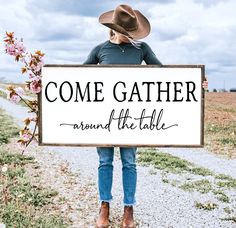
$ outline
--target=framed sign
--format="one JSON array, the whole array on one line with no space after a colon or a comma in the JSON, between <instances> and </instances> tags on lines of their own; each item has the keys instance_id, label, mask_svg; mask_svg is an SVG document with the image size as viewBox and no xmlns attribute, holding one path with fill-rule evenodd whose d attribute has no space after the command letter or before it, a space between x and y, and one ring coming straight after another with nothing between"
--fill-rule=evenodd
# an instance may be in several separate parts
<instances>
[{"instance_id":1,"label":"framed sign","mask_svg":"<svg viewBox=\"0 0 236 228\"><path fill-rule=\"evenodd\" d=\"M204 143L204 90L201 85L205 77L205 70L204 65L165 65L161 66L155 65L45 65L42 70L42 90L39 96L39 145L78 146L120 146L185 147L202 147Z\"/></svg>"}]
</instances>

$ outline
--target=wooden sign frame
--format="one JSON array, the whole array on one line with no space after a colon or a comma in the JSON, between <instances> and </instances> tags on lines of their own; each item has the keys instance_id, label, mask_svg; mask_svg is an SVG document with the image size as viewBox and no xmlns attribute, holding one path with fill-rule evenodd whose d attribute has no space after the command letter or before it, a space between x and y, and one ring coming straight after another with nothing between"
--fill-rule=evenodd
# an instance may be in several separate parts
<instances>
[{"instance_id":1,"label":"wooden sign frame","mask_svg":"<svg viewBox=\"0 0 236 228\"><path fill-rule=\"evenodd\" d=\"M71 144L51 143L47 143L43 142L43 137L42 120L43 122L42 115L42 92L38 94L39 116L39 143L37 143L41 146L66 146L87 147L92 147L96 146L107 147L115 146L120 147L188 147L192 148L191 147L195 148L204 147L204 111L205 101L204 88L202 88L201 91L201 115L200 120L201 124L200 129L200 144L195 145L181 144L174 145L152 144L148 145L144 144L107 144L85 143ZM205 79L205 65L98 65L90 64L86 65L70 64L63 65L57 64L46 64L45 67L56 67L60 68L71 67L92 67L90 68L97 67L111 67L115 68L117 67L128 68L132 67L147 68L157 67L164 68L200 68L201 70L201 81L202 83Z\"/></svg>"}]
</instances>

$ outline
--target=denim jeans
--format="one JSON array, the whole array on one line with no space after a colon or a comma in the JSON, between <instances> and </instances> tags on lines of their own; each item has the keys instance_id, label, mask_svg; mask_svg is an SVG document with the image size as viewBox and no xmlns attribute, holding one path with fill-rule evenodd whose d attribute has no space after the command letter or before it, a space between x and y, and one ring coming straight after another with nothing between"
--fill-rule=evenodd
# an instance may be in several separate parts
<instances>
[{"instance_id":1,"label":"denim jeans","mask_svg":"<svg viewBox=\"0 0 236 228\"><path fill-rule=\"evenodd\" d=\"M137 147L120 147L120 152L122 164L122 177L124 197L123 200L123 204L129 206L136 204L135 194L136 190L137 176L136 165L136 153ZM99 156L98 179L99 198L100 202L102 201L111 202L113 197L111 192L112 188L113 176L113 167L114 147L97 147L97 151Z\"/></svg>"}]
</instances>

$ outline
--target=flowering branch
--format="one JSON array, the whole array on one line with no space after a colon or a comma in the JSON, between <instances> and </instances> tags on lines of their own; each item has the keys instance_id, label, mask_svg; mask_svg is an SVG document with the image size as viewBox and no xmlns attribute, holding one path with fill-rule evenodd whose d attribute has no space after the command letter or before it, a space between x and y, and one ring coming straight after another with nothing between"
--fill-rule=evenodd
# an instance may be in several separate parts
<instances>
[{"instance_id":1,"label":"flowering branch","mask_svg":"<svg viewBox=\"0 0 236 228\"><path fill-rule=\"evenodd\" d=\"M25 65L21 69L21 73L23 74L27 73L29 77L29 81L26 81L25 85L25 89L34 94L39 94L42 88L41 81L41 70L44 64L43 59L44 55L41 51L37 51L34 53L27 52L25 47L23 43L23 39L18 40L18 39L14 37L14 32L6 32L6 35L4 39L5 47L5 53L15 57L15 61L19 62L20 61ZM20 130L20 138L17 142L25 148L21 152L23 153L27 147L33 140L33 139L37 140L38 116L38 103L36 99L32 100L26 99L23 95L25 91L21 86L16 88L11 85L7 88L7 97L11 102L17 103L22 100L29 109L31 113L35 113L35 117L31 118L27 117L24 121L24 128ZM34 122L33 132L30 130L29 125Z\"/></svg>"}]
</instances>

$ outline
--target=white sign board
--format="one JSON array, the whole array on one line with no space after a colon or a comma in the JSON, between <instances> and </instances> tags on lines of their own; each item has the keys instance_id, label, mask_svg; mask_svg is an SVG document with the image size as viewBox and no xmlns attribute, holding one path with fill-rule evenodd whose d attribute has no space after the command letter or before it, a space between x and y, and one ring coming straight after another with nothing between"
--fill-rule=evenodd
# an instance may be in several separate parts
<instances>
[{"instance_id":1,"label":"white sign board","mask_svg":"<svg viewBox=\"0 0 236 228\"><path fill-rule=\"evenodd\" d=\"M149 146L182 147L203 147L204 91L202 87L202 83L204 76L204 65L166 65L161 67L154 65L129 66L125 65L45 65L42 70L42 91L39 98L40 110L39 145L84 146Z\"/></svg>"}]
</instances>

